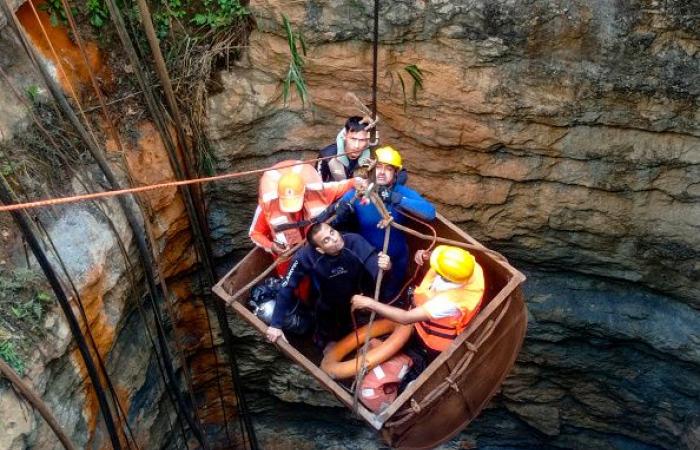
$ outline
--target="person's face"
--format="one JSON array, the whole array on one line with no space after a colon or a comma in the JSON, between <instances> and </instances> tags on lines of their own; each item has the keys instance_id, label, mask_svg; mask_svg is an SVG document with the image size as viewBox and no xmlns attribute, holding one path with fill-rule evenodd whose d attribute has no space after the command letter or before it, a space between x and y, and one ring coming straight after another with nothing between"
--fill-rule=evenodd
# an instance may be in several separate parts
<instances>
[{"instance_id":1,"label":"person's face","mask_svg":"<svg viewBox=\"0 0 700 450\"><path fill-rule=\"evenodd\" d=\"M367 131L347 131L344 139L346 155L351 159L357 159L364 150L368 148L370 139L370 133Z\"/></svg>"},{"instance_id":2,"label":"person's face","mask_svg":"<svg viewBox=\"0 0 700 450\"><path fill-rule=\"evenodd\" d=\"M377 163L375 169L375 173L376 183L379 185L383 185L387 186L393 183L396 171L396 167L388 164L381 163Z\"/></svg>"},{"instance_id":3,"label":"person's face","mask_svg":"<svg viewBox=\"0 0 700 450\"><path fill-rule=\"evenodd\" d=\"M315 248L320 253L332 256L339 254L344 247L344 241L340 233L325 223L320 230L314 237Z\"/></svg>"}]
</instances>

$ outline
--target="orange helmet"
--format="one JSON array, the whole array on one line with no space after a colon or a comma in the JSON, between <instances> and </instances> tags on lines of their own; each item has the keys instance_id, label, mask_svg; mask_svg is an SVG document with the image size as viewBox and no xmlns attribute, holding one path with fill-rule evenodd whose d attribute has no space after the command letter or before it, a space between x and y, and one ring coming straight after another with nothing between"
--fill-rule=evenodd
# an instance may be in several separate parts
<instances>
[{"instance_id":1,"label":"orange helmet","mask_svg":"<svg viewBox=\"0 0 700 450\"><path fill-rule=\"evenodd\" d=\"M298 173L288 172L281 177L278 182L278 192L280 209L284 212L289 213L294 213L299 211L303 208L305 189L305 185L303 179Z\"/></svg>"},{"instance_id":2,"label":"orange helmet","mask_svg":"<svg viewBox=\"0 0 700 450\"><path fill-rule=\"evenodd\" d=\"M463 283L469 280L473 273L475 264L475 258L471 253L463 249L454 246L440 245L435 248L432 253L430 259L430 265L439 275L448 280L455 283Z\"/></svg>"}]
</instances>

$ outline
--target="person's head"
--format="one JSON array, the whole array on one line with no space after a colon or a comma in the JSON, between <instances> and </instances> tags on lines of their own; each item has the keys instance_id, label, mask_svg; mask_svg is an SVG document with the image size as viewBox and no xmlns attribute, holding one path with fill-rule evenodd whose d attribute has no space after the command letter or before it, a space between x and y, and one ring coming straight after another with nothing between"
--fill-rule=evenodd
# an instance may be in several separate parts
<instances>
[{"instance_id":1,"label":"person's head","mask_svg":"<svg viewBox=\"0 0 700 450\"><path fill-rule=\"evenodd\" d=\"M443 245L438 245L432 252L430 258L430 265L440 276L449 281L455 283L465 283L470 279L473 273L475 265L475 258L471 253L458 247Z\"/></svg>"},{"instance_id":2,"label":"person's head","mask_svg":"<svg viewBox=\"0 0 700 450\"><path fill-rule=\"evenodd\" d=\"M326 223L320 223L312 226L307 233L307 237L309 244L315 248L320 254L327 254L331 256L338 255L344 247L344 241L342 235L336 230Z\"/></svg>"},{"instance_id":3,"label":"person's head","mask_svg":"<svg viewBox=\"0 0 700 450\"><path fill-rule=\"evenodd\" d=\"M301 210L304 202L305 188L305 184L302 178L298 173L288 172L281 177L278 182L278 195L280 208L283 212L290 213L295 213Z\"/></svg>"},{"instance_id":4,"label":"person's head","mask_svg":"<svg viewBox=\"0 0 700 450\"><path fill-rule=\"evenodd\" d=\"M375 177L377 185L384 186L390 186L395 181L397 172L401 170L402 166L402 160L401 156L397 150L390 146L383 146L375 150L377 162L375 168Z\"/></svg>"},{"instance_id":5,"label":"person's head","mask_svg":"<svg viewBox=\"0 0 700 450\"><path fill-rule=\"evenodd\" d=\"M363 118L359 116L353 116L348 118L345 124L345 139L344 137L345 152L348 158L355 160L360 156L362 152L368 148L370 140L370 132L365 130L366 124L362 122Z\"/></svg>"}]
</instances>

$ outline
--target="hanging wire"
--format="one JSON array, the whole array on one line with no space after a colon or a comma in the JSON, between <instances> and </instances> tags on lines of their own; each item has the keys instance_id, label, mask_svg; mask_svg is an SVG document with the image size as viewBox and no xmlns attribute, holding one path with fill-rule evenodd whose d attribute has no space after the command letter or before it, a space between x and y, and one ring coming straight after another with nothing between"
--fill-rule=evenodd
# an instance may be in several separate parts
<instances>
[{"instance_id":1,"label":"hanging wire","mask_svg":"<svg viewBox=\"0 0 700 450\"><path fill-rule=\"evenodd\" d=\"M187 413L179 391L176 387L177 383L171 363L168 356L168 349L164 334L159 311L155 302L158 294L153 277L153 270L149 260L147 245L135 215L124 198L119 198L120 205L133 231L139 253L146 270L146 278L149 285L151 304L158 331L158 342L161 348L164 364L169 382L168 389L170 390L180 406L181 413L176 416L181 422L183 414L188 422L192 431L197 439L201 442L202 438L202 433ZM90 138L87 131L75 115L62 92L37 56L33 47L29 42L16 17L7 4L6 0L2 0L2 4L8 18L21 43L40 72L46 84L61 110L67 117L87 146L100 168L112 187L118 187L118 182L96 142Z\"/></svg>"},{"instance_id":2,"label":"hanging wire","mask_svg":"<svg viewBox=\"0 0 700 450\"><path fill-rule=\"evenodd\" d=\"M121 450L120 437L114 422L114 418L100 378L83 333L72 309L54 268L49 261L31 224L31 220L26 212L22 211L12 213L15 221L25 237L53 290L68 322L69 327L75 340L96 394L102 415L114 450ZM0 200L4 203L11 203L16 202L13 191L2 175L0 173ZM0 0L0 4L4 7L6 12L10 10L5 0Z\"/></svg>"},{"instance_id":3,"label":"hanging wire","mask_svg":"<svg viewBox=\"0 0 700 450\"><path fill-rule=\"evenodd\" d=\"M43 125L32 109L28 104L26 99L20 95L3 69L0 66L0 76L2 76L19 102L24 105L31 116L34 123L39 129L42 134L53 147L66 166L73 174L75 178L85 191L89 190L88 186L82 179L82 175L75 170L62 152L58 151L59 146L53 137ZM135 269L132 264L120 235L117 231L115 226L109 215L98 202L93 202L94 206L100 211L115 235L128 268L127 272L130 278L132 287L137 285L134 275ZM154 354L158 354L149 323L147 319L140 300L137 300L140 314L146 328L146 332L153 349ZM79 299L79 295L69 276L68 278L70 282L77 299ZM163 368L157 358L161 376L164 382ZM82 302L79 303L85 324L88 322L82 309ZM90 326L85 326L89 333L94 347L94 340L91 333ZM173 435L174 433L172 422L168 419L168 424ZM50 238L48 234L44 229L44 234ZM95 352L99 358L99 353L96 349ZM104 365L100 357L100 365ZM129 433L133 436L133 432L129 429ZM58 259L61 263L60 256L57 255ZM52 242L50 241L51 246L55 248ZM132 440L136 443L135 439L132 436ZM110 389L114 389L112 387L110 381ZM126 425L130 427L127 420ZM103 372L107 371L102 367ZM122 415L126 416L122 410ZM172 396L170 400L172 403Z\"/></svg>"}]
</instances>

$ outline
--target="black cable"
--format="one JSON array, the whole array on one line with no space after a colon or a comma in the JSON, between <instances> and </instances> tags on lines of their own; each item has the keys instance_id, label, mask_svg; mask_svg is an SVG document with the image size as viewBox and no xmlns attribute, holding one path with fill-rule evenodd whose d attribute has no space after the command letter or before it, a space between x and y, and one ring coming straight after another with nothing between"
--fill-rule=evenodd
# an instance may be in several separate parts
<instances>
[{"instance_id":1,"label":"black cable","mask_svg":"<svg viewBox=\"0 0 700 450\"><path fill-rule=\"evenodd\" d=\"M61 256L50 235L40 220L36 219L34 220L44 235L54 255L72 290L76 300L81 317L85 325L86 332L98 362L99 367L104 377L112 399L112 403L116 406L118 419L123 420L127 430L128 436L134 445L138 450L139 446L134 437L133 431L129 425L127 416L120 403L115 389L92 333L81 296Z\"/></svg>"},{"instance_id":2,"label":"black cable","mask_svg":"<svg viewBox=\"0 0 700 450\"><path fill-rule=\"evenodd\" d=\"M26 211L11 211L13 218L24 236L50 284L63 311L84 362L95 391L105 424L114 450L121 450L119 437L104 389L85 339L62 286L54 269L51 265L31 225L31 221ZM18 203L14 196L11 188L4 177L0 174L0 201L8 205ZM5 0L1 0L7 18L13 16Z\"/></svg>"},{"instance_id":3,"label":"black cable","mask_svg":"<svg viewBox=\"0 0 700 450\"><path fill-rule=\"evenodd\" d=\"M177 179L184 180L184 173L176 155L176 149L166 125L166 120L163 113L156 103L151 87L147 81L140 59L132 41L127 32L122 15L114 0L108 0L106 2L120 39L130 61L135 70L135 75L143 93L145 101L165 146L171 166ZM182 187L180 190L188 213L190 225L199 251L202 255L200 261L204 262L206 272L211 286L215 283L211 261L211 251L206 247L203 231L206 221L197 211L189 187ZM231 342L227 338L228 323L221 323L221 312L219 308L223 309L223 305L212 301L211 293L207 291L204 296L205 300L204 310L206 315L213 355L215 359L215 368L220 400L225 422L227 422L224 397L219 374L218 363L219 358L214 343L214 339L207 304L212 304L217 314L217 318L224 337L225 342ZM232 376L232 381L236 379L235 359L229 348L229 354ZM238 386L234 386L234 391L237 397L243 394L238 391ZM245 402L238 398L239 406L245 407ZM228 432L228 423L226 423L226 433L231 445L231 440ZM243 410L244 420L247 415L247 411ZM188 158L184 157L182 161L186 164ZM252 433L252 424L248 431ZM187 142L182 142L183 148Z\"/></svg>"},{"instance_id":4,"label":"black cable","mask_svg":"<svg viewBox=\"0 0 700 450\"><path fill-rule=\"evenodd\" d=\"M81 176L72 168L70 162L64 154L58 150L59 146L52 136L42 124L31 108L12 85L11 81L5 72L0 68L0 73L6 81L19 102L23 104L28 110L35 124L46 139L50 142L60 159L69 167L80 184L86 192L89 190L88 186L81 180ZM92 201L96 208L101 212L111 229L116 238L128 269L127 272L132 286L138 286L134 277L135 270L129 258L123 242L113 222L109 216L97 202ZM87 319L83 309L79 294L62 261L49 235L39 220L38 225L42 228L68 280L72 287L78 301L84 321L87 323ZM147 320L140 300L136 301L154 353L158 358L158 352ZM131 428L125 413L122 411L125 418L125 423L134 444L139 448L138 444L133 436L133 432ZM162 367L159 360L157 358L159 373L167 389L167 384ZM106 375L107 372L99 352L95 351L103 371ZM65 145L77 150L71 141L65 141ZM90 328L86 328L93 343L93 347L96 349ZM171 432L174 436L174 430L171 422L168 419L168 423ZM114 391L110 378L105 375L110 386L110 390ZM171 393L167 390L171 403L175 406ZM23 239L24 247L26 252L26 240ZM187 438L183 435L183 443L186 443ZM118 405L121 411L121 405L117 401L113 400ZM60 111L56 111L60 116Z\"/></svg>"},{"instance_id":5,"label":"black cable","mask_svg":"<svg viewBox=\"0 0 700 450\"><path fill-rule=\"evenodd\" d=\"M374 0L374 11L373 48L373 57L372 80L372 107L373 121L377 119L377 89L378 56L379 26L379 0Z\"/></svg>"},{"instance_id":6,"label":"black cable","mask_svg":"<svg viewBox=\"0 0 700 450\"><path fill-rule=\"evenodd\" d=\"M148 248L140 224L125 198L121 197L118 200L132 230L146 275L148 286L151 293L151 304L158 331L158 343L161 348L164 366L170 383L168 387L173 393L181 412L178 416L179 421L182 415L184 415L194 435L202 445L203 434L187 412L184 401L177 387L177 380L175 376L171 361L167 355L169 354L159 310L155 303L158 293L154 278L154 271L150 259ZM86 144L88 149L100 168L112 189L119 189L120 185L111 170L106 159L96 144L88 135L87 131L73 111L61 90L44 65L37 56L33 47L29 42L16 17L12 12L6 0L1 0L5 14L26 51L34 61L52 95L60 108L81 138Z\"/></svg>"}]
</instances>

